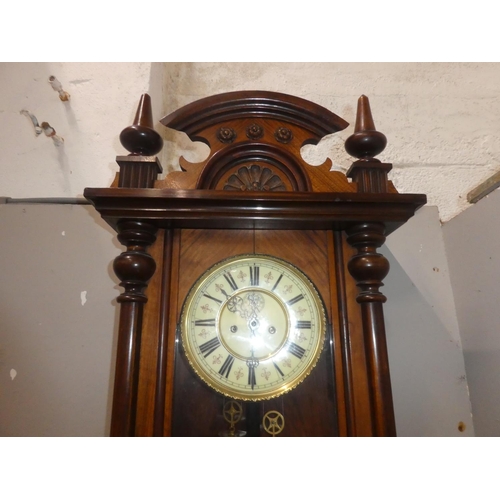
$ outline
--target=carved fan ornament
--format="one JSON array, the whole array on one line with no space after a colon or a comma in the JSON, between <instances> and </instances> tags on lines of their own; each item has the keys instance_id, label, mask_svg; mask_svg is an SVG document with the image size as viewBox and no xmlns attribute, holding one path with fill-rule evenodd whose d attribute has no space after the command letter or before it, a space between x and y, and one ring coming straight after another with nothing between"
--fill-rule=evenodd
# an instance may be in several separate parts
<instances>
[{"instance_id":1,"label":"carved fan ornament","mask_svg":"<svg viewBox=\"0 0 500 500\"><path fill-rule=\"evenodd\" d=\"M245 166L238 169L237 173L230 176L223 190L234 191L286 191L286 187L279 176L273 173L271 169L254 164L250 166Z\"/></svg>"}]
</instances>

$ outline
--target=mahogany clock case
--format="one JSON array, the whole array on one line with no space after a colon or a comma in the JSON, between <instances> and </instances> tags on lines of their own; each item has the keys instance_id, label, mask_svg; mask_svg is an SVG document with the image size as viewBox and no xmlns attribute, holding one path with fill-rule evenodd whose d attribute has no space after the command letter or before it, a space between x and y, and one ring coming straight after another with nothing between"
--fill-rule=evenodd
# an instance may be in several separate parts
<instances>
[{"instance_id":1,"label":"mahogany clock case","mask_svg":"<svg viewBox=\"0 0 500 500\"><path fill-rule=\"evenodd\" d=\"M331 169L331 160L315 168L304 162L300 150L304 144L317 144L322 137L347 127L345 120L312 102L282 93L246 91L216 95L195 102L162 119L162 123L210 146L210 155L202 163L192 164L180 157L180 170L169 173L163 180L158 179L161 168L155 155L161 147L153 127L149 96L142 97L134 123L121 140L132 155L116 158L121 170L112 188L86 188L85 195L114 229L126 250L115 259L114 269L125 291L119 296L120 319L111 434L118 436L226 436L229 426L223 415L228 398L207 386L193 371L183 351L179 323L183 305L191 288L207 269L226 258L247 254L265 254L284 260L302 271L316 287L325 307L328 327L321 356L309 375L293 390L269 400L243 402L243 417L235 426L248 436L267 436L261 419L270 409L280 413L285 422L279 436L371 436L396 435L382 305L385 299L379 289L389 270L387 260L377 252L387 234L408 220L426 200L424 195L399 194L386 176L391 166L373 158L385 147L385 137L375 129L367 97L360 97L355 133L345 142L349 153L358 158L346 175Z\"/></svg>"}]
</instances>

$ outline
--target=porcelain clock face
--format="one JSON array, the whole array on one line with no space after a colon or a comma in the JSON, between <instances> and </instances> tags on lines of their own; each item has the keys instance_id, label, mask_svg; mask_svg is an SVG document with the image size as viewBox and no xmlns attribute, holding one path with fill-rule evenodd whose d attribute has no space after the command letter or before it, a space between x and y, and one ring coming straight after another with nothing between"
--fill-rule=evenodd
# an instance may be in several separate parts
<instances>
[{"instance_id":1,"label":"porcelain clock face","mask_svg":"<svg viewBox=\"0 0 500 500\"><path fill-rule=\"evenodd\" d=\"M326 325L326 317L320 296L311 282L300 270L285 261L267 255L251 254L231 258L218 263L202 275L192 288L184 304L181 322L181 336L186 355L195 372L213 389L232 398L252 401L273 398L291 390L307 376L316 364L324 344Z\"/></svg>"}]
</instances>

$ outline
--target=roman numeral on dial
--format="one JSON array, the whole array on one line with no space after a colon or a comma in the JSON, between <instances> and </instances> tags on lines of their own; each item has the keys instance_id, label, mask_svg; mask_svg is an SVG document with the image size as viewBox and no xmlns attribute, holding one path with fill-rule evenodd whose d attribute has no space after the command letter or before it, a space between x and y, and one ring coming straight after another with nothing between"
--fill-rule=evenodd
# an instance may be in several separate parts
<instances>
[{"instance_id":1,"label":"roman numeral on dial","mask_svg":"<svg viewBox=\"0 0 500 500\"><path fill-rule=\"evenodd\" d=\"M251 365L250 367L249 365L248 381L248 385L250 385L252 389L253 389L256 383L255 371L255 367Z\"/></svg>"},{"instance_id":2,"label":"roman numeral on dial","mask_svg":"<svg viewBox=\"0 0 500 500\"><path fill-rule=\"evenodd\" d=\"M199 348L201 352L204 356L205 358L213 352L221 345L218 337L216 337L212 339L199 346Z\"/></svg>"},{"instance_id":3,"label":"roman numeral on dial","mask_svg":"<svg viewBox=\"0 0 500 500\"><path fill-rule=\"evenodd\" d=\"M288 342L286 345L287 350L293 355L300 359L304 356L305 352L305 349L304 349L293 342Z\"/></svg>"},{"instance_id":4,"label":"roman numeral on dial","mask_svg":"<svg viewBox=\"0 0 500 500\"><path fill-rule=\"evenodd\" d=\"M311 321L297 321L296 326L296 328L301 329L311 329L312 326Z\"/></svg>"},{"instance_id":5,"label":"roman numeral on dial","mask_svg":"<svg viewBox=\"0 0 500 500\"><path fill-rule=\"evenodd\" d=\"M253 391L255 384L256 386L256 381L255 368L258 366L259 362L253 359L249 359L248 361L247 359L247 365L249 370L248 375L248 385L250 385Z\"/></svg>"},{"instance_id":6,"label":"roman numeral on dial","mask_svg":"<svg viewBox=\"0 0 500 500\"><path fill-rule=\"evenodd\" d=\"M305 298L304 297L302 294L300 294L286 302L288 306L289 305L293 305L298 302Z\"/></svg>"},{"instance_id":7,"label":"roman numeral on dial","mask_svg":"<svg viewBox=\"0 0 500 500\"><path fill-rule=\"evenodd\" d=\"M277 287L281 280L283 276L283 274L281 274L274 285L271 291L274 291Z\"/></svg>"},{"instance_id":8,"label":"roman numeral on dial","mask_svg":"<svg viewBox=\"0 0 500 500\"><path fill-rule=\"evenodd\" d=\"M228 378L234 362L234 358L233 356L229 354L228 356L221 367L219 371L220 376L225 376L225 378Z\"/></svg>"},{"instance_id":9,"label":"roman numeral on dial","mask_svg":"<svg viewBox=\"0 0 500 500\"><path fill-rule=\"evenodd\" d=\"M200 319L194 321L195 326L204 326L215 327L215 319Z\"/></svg>"},{"instance_id":10,"label":"roman numeral on dial","mask_svg":"<svg viewBox=\"0 0 500 500\"><path fill-rule=\"evenodd\" d=\"M254 265L249 267L250 273L250 282L251 286L259 286L259 271L260 267Z\"/></svg>"},{"instance_id":11,"label":"roman numeral on dial","mask_svg":"<svg viewBox=\"0 0 500 500\"><path fill-rule=\"evenodd\" d=\"M222 300L220 300L208 294L203 294L203 296L212 300L220 304L222 304Z\"/></svg>"},{"instance_id":12,"label":"roman numeral on dial","mask_svg":"<svg viewBox=\"0 0 500 500\"><path fill-rule=\"evenodd\" d=\"M282 371L279 367L277 363L273 361L273 364L275 368L282 378L283 376L284 378L284 373Z\"/></svg>"},{"instance_id":13,"label":"roman numeral on dial","mask_svg":"<svg viewBox=\"0 0 500 500\"><path fill-rule=\"evenodd\" d=\"M223 275L226 280L233 291L235 291L239 288L238 287L234 279L230 273L229 272L225 272Z\"/></svg>"}]
</instances>

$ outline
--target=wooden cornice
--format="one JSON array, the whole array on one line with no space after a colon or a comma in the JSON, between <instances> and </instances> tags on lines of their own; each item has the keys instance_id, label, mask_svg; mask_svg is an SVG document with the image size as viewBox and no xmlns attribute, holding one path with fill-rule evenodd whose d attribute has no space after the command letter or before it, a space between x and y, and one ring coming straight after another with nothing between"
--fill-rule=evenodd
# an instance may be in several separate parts
<instances>
[{"instance_id":1,"label":"wooden cornice","mask_svg":"<svg viewBox=\"0 0 500 500\"><path fill-rule=\"evenodd\" d=\"M328 229L343 230L357 222L382 222L386 227L388 234L406 222L426 201L426 195L389 193L382 194L360 193L271 192L237 192L210 190L100 188L86 188L84 195L112 227L116 228L118 220L138 220L153 224L159 228L216 228L239 229L249 228L262 229Z\"/></svg>"},{"instance_id":2,"label":"wooden cornice","mask_svg":"<svg viewBox=\"0 0 500 500\"><path fill-rule=\"evenodd\" d=\"M301 98L281 93L265 91L237 91L215 95L198 100L183 107L164 117L160 122L167 127L184 132L193 140L203 131L209 127L230 120L250 118L260 118L273 119L299 126L315 137L307 142L316 143L324 136L345 129L349 124L343 119L322 106Z\"/></svg>"}]
</instances>

